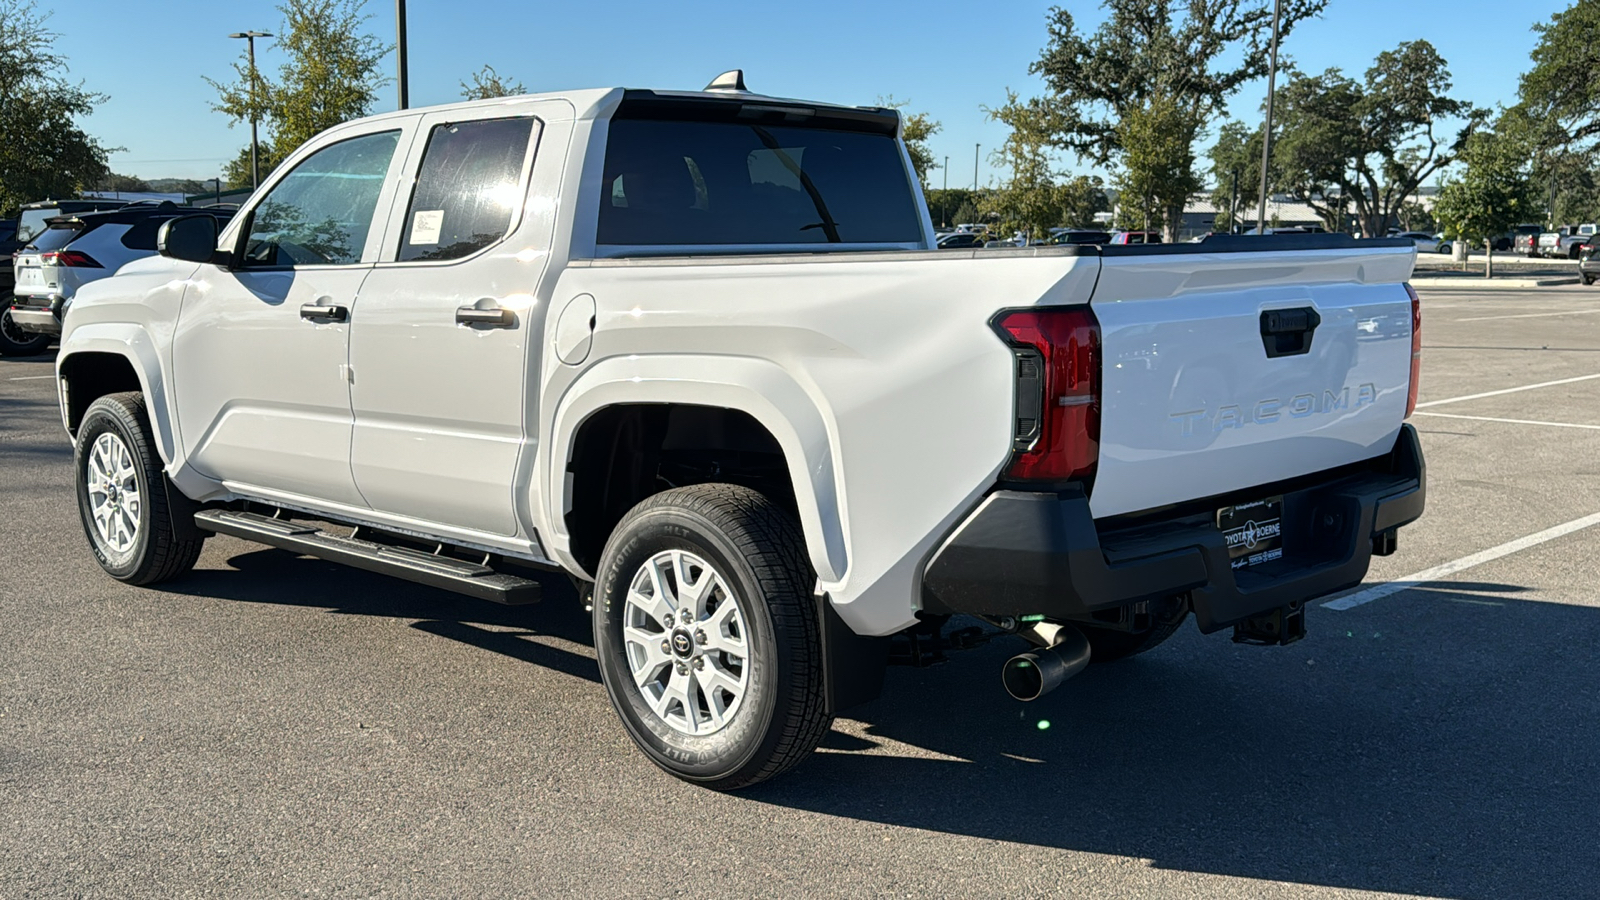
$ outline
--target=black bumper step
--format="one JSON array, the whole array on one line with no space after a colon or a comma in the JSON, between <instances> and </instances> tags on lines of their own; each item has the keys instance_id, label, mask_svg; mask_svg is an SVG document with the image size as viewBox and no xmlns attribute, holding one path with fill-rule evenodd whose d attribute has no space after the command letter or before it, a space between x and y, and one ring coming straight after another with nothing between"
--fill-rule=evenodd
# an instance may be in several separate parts
<instances>
[{"instance_id":1,"label":"black bumper step","mask_svg":"<svg viewBox=\"0 0 1600 900\"><path fill-rule=\"evenodd\" d=\"M195 525L202 530L231 536L503 604L516 605L535 603L541 599L541 584L535 580L498 572L489 566L387 544L325 533L313 525L247 512L229 510L204 510L195 515Z\"/></svg>"}]
</instances>

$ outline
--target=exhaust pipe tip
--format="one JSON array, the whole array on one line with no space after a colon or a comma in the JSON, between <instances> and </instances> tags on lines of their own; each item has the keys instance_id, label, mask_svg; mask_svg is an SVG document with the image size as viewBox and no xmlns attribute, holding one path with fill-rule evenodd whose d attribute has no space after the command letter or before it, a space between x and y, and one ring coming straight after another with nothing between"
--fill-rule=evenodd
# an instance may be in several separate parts
<instances>
[{"instance_id":1,"label":"exhaust pipe tip","mask_svg":"<svg viewBox=\"0 0 1600 900\"><path fill-rule=\"evenodd\" d=\"M1062 626L1052 635L1053 645L1019 654L1006 661L1002 669L1002 683L1006 690L1014 699L1025 702L1036 700L1086 668L1090 659L1090 648L1086 638L1079 630L1070 626Z\"/></svg>"},{"instance_id":2,"label":"exhaust pipe tip","mask_svg":"<svg viewBox=\"0 0 1600 900\"><path fill-rule=\"evenodd\" d=\"M1012 657L1003 664L1002 681L1005 689L1014 699L1025 702L1035 700L1049 690L1038 653L1029 652Z\"/></svg>"}]
</instances>

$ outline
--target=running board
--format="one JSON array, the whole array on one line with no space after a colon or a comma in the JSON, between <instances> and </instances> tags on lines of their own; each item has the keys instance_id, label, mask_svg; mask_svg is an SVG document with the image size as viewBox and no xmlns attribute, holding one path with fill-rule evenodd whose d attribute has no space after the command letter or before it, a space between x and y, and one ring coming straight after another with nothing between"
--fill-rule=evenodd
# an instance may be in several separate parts
<instances>
[{"instance_id":1,"label":"running board","mask_svg":"<svg viewBox=\"0 0 1600 900\"><path fill-rule=\"evenodd\" d=\"M195 525L202 530L227 535L503 604L516 605L535 603L541 599L541 584L534 580L495 571L487 565L361 539L328 534L311 525L248 512L225 510L204 510L195 514Z\"/></svg>"}]
</instances>

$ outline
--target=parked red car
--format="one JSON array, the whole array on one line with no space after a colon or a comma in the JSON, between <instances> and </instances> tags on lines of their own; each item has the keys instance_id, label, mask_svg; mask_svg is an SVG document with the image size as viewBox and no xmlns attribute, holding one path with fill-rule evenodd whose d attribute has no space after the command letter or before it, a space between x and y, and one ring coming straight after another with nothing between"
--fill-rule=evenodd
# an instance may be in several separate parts
<instances>
[{"instance_id":1,"label":"parked red car","mask_svg":"<svg viewBox=\"0 0 1600 900\"><path fill-rule=\"evenodd\" d=\"M1157 244L1163 242L1161 232L1151 231L1125 231L1114 234L1111 239L1110 244Z\"/></svg>"}]
</instances>

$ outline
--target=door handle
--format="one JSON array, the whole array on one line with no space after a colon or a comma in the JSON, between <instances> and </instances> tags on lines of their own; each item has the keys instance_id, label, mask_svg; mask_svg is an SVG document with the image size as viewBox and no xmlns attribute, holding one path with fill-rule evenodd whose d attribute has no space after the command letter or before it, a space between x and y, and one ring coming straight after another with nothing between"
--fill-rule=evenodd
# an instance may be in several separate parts
<instances>
[{"instance_id":1,"label":"door handle","mask_svg":"<svg viewBox=\"0 0 1600 900\"><path fill-rule=\"evenodd\" d=\"M305 304L300 307L300 315L302 319L312 320L321 319L342 322L348 320L348 308L339 305Z\"/></svg>"},{"instance_id":2,"label":"door handle","mask_svg":"<svg viewBox=\"0 0 1600 900\"><path fill-rule=\"evenodd\" d=\"M1305 354L1310 350L1312 337L1316 329L1321 323L1321 317L1313 307L1291 309L1271 310L1262 312L1260 318L1260 331L1267 357L1272 358Z\"/></svg>"},{"instance_id":3,"label":"door handle","mask_svg":"<svg viewBox=\"0 0 1600 900\"><path fill-rule=\"evenodd\" d=\"M457 307L455 314L455 323L460 324L482 324L497 327L509 327L514 324L515 318L512 310L501 307L494 307L485 309L469 306Z\"/></svg>"}]
</instances>

